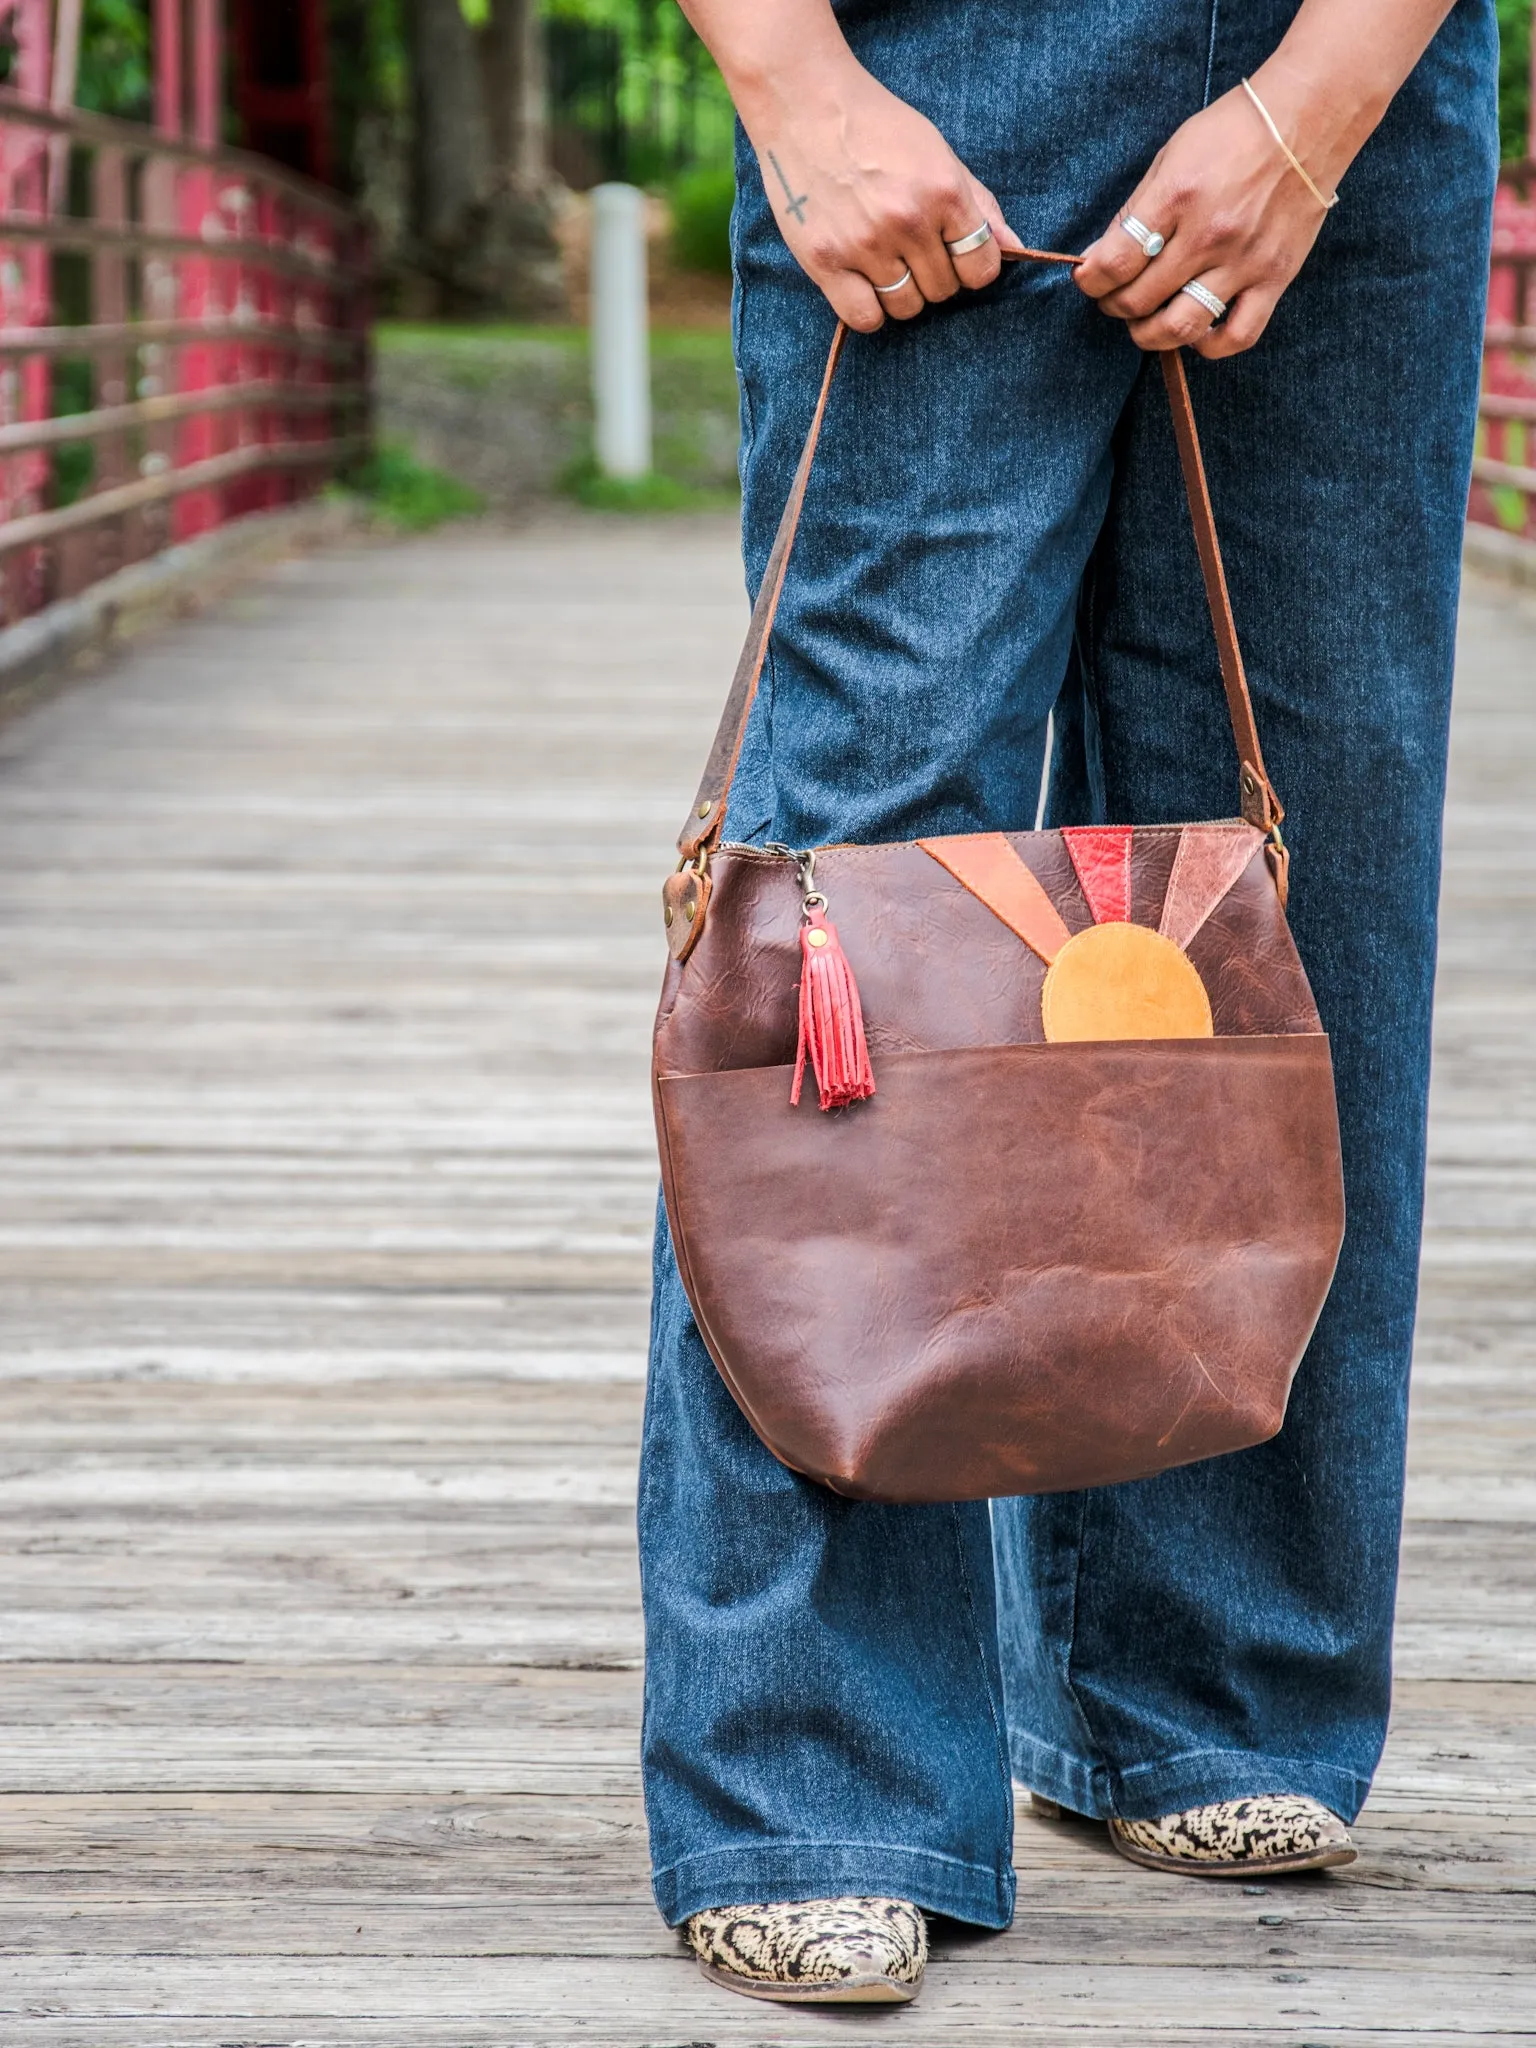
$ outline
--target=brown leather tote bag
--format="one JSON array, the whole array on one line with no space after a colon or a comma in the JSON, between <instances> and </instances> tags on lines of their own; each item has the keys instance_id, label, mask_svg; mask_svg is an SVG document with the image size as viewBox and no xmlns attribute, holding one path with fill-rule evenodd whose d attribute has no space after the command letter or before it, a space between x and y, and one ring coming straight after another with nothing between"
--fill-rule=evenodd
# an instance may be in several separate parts
<instances>
[{"instance_id":1,"label":"brown leather tote bag","mask_svg":"<svg viewBox=\"0 0 1536 2048\"><path fill-rule=\"evenodd\" d=\"M719 843L728 796L844 335L838 334L733 686L664 898L670 955L655 1036L654 1091L665 1197L679 1269L705 1345L761 1441L786 1465L852 1498L931 1503L1122 1482L1263 1441L1281 1428L1291 1381L1330 1287L1343 1235L1343 1186L1329 1046L1284 916L1287 859L1239 651L1180 357L1162 357L1237 746L1241 818L1217 823L971 835L907 844L829 846L805 853Z\"/></svg>"}]
</instances>

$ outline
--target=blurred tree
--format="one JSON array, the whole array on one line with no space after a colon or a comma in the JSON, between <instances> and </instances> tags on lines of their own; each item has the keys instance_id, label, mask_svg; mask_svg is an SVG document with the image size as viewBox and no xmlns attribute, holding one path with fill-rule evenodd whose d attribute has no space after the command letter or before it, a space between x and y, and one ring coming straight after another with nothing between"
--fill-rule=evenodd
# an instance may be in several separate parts
<instances>
[{"instance_id":1,"label":"blurred tree","mask_svg":"<svg viewBox=\"0 0 1536 2048\"><path fill-rule=\"evenodd\" d=\"M545 139L535 0L406 0L405 20L412 85L411 209L400 264L401 297L417 312L454 317L548 318L564 308L563 270L552 230L552 197Z\"/></svg>"},{"instance_id":2,"label":"blurred tree","mask_svg":"<svg viewBox=\"0 0 1536 2048\"><path fill-rule=\"evenodd\" d=\"M77 92L78 103L84 108L129 119L148 120L152 111L153 91L148 0L85 0Z\"/></svg>"},{"instance_id":3,"label":"blurred tree","mask_svg":"<svg viewBox=\"0 0 1536 2048\"><path fill-rule=\"evenodd\" d=\"M550 171L544 26L535 0L490 0L485 25L485 73L492 156L503 178L526 191L542 190L549 183Z\"/></svg>"},{"instance_id":4,"label":"blurred tree","mask_svg":"<svg viewBox=\"0 0 1536 2048\"><path fill-rule=\"evenodd\" d=\"M408 74L398 0L328 0L327 21L338 183L377 213L388 214L391 238L396 238L404 206L402 165L407 131Z\"/></svg>"},{"instance_id":5,"label":"blurred tree","mask_svg":"<svg viewBox=\"0 0 1536 2048\"><path fill-rule=\"evenodd\" d=\"M570 183L589 184L601 177L618 177L649 185L669 185L680 173L697 169L727 170L733 157L734 115L724 84L698 37L672 0L541 0L551 65L550 113L554 165Z\"/></svg>"},{"instance_id":6,"label":"blurred tree","mask_svg":"<svg viewBox=\"0 0 1536 2048\"><path fill-rule=\"evenodd\" d=\"M1497 0L1501 53L1500 92L1500 132L1501 154L1505 162L1522 161L1531 155L1530 134L1532 38L1532 0Z\"/></svg>"},{"instance_id":7,"label":"blurred tree","mask_svg":"<svg viewBox=\"0 0 1536 2048\"><path fill-rule=\"evenodd\" d=\"M475 232L476 216L488 197L491 178L489 138L477 46L480 37L467 20L460 0L408 0L413 96L413 228L424 248L446 253Z\"/></svg>"}]
</instances>

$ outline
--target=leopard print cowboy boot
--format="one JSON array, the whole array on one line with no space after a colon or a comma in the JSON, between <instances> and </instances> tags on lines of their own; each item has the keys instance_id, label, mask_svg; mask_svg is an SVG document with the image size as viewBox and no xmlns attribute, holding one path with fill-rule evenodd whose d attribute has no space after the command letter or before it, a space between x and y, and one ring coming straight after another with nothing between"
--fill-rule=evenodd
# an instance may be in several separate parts
<instances>
[{"instance_id":1,"label":"leopard print cowboy boot","mask_svg":"<svg viewBox=\"0 0 1536 2048\"><path fill-rule=\"evenodd\" d=\"M1133 1821L1113 1819L1107 1824L1115 1848L1131 1862L1160 1871L1209 1876L1255 1876L1323 1869L1352 1863L1358 1855L1344 1822L1317 1801L1298 1795L1269 1795L1220 1802L1157 1819Z\"/></svg>"},{"instance_id":2,"label":"leopard print cowboy boot","mask_svg":"<svg viewBox=\"0 0 1536 2048\"><path fill-rule=\"evenodd\" d=\"M704 1910L687 1920L682 1931L706 1979L747 1996L780 2002L908 2002L918 1994L927 1960L927 1935L923 1914L911 1903L887 1898L845 1897L794 1903L745 1905Z\"/></svg>"}]
</instances>

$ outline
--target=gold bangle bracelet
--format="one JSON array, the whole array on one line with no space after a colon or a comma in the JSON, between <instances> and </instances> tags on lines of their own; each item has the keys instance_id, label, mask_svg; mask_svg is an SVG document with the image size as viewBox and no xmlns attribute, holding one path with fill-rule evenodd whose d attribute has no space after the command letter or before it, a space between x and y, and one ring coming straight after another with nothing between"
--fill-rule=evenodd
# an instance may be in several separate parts
<instances>
[{"instance_id":1,"label":"gold bangle bracelet","mask_svg":"<svg viewBox=\"0 0 1536 2048\"><path fill-rule=\"evenodd\" d=\"M1327 211L1338 203L1339 195L1337 191L1330 197L1323 193L1290 146L1249 80L1245 76L1241 81L1242 88L1264 122L1274 140L1284 154L1291 166L1321 206Z\"/></svg>"}]
</instances>

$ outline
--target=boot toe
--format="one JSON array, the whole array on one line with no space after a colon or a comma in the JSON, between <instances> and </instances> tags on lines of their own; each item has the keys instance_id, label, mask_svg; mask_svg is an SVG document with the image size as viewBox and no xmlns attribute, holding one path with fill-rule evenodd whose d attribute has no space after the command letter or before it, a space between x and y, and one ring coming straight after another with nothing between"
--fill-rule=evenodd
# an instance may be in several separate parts
<instances>
[{"instance_id":1,"label":"boot toe","mask_svg":"<svg viewBox=\"0 0 1536 2048\"><path fill-rule=\"evenodd\" d=\"M847 1896L835 1899L713 1908L692 1916L683 1930L705 1976L724 1987L756 1997L785 2002L903 2002L913 1997L920 1986L927 1958L926 1927L920 1910L904 1900Z\"/></svg>"},{"instance_id":2,"label":"boot toe","mask_svg":"<svg viewBox=\"0 0 1536 2048\"><path fill-rule=\"evenodd\" d=\"M1109 1823L1111 1838L1122 1855L1144 1867L1210 1876L1281 1873L1341 1866L1354 1861L1357 1854L1345 1823L1318 1801L1299 1795L1265 1795L1216 1803L1150 1820L1114 1820Z\"/></svg>"}]
</instances>

